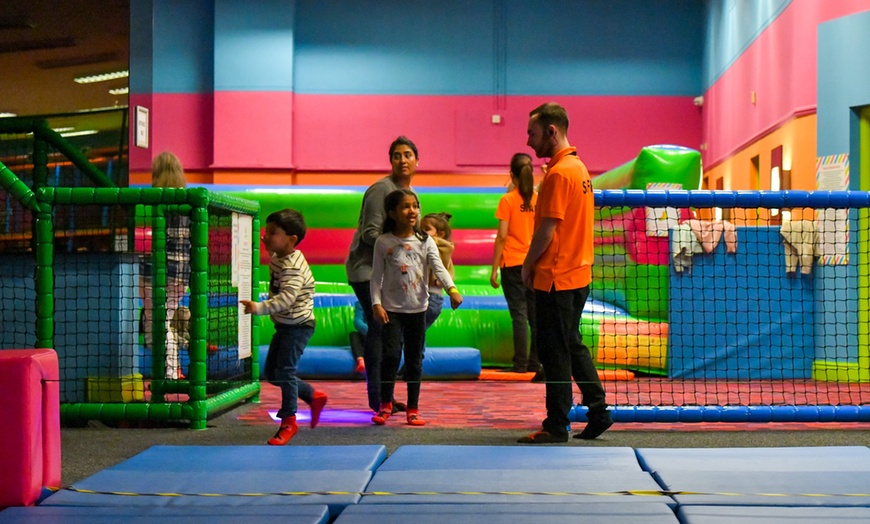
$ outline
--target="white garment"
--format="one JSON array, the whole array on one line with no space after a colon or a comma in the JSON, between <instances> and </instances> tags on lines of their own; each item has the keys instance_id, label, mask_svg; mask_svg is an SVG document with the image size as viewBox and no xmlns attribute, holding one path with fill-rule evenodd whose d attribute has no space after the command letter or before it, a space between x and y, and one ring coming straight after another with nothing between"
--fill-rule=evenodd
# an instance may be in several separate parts
<instances>
[{"instance_id":1,"label":"white garment","mask_svg":"<svg viewBox=\"0 0 870 524\"><path fill-rule=\"evenodd\" d=\"M785 249L786 273L795 273L799 261L802 274L810 274L815 257L820 255L817 229L814 221L810 220L783 221L780 231Z\"/></svg>"},{"instance_id":2,"label":"white garment","mask_svg":"<svg viewBox=\"0 0 870 524\"><path fill-rule=\"evenodd\" d=\"M694 254L703 252L703 248L692 228L689 223L683 223L673 229L671 249L674 266L674 270L680 274L686 268L690 268L692 264L692 258Z\"/></svg>"}]
</instances>

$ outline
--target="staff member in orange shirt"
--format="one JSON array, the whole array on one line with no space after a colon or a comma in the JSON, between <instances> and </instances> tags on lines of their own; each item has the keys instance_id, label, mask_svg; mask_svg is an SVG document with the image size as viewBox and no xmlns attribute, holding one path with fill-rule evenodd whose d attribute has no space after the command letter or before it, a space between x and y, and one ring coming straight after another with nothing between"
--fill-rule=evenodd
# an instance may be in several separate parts
<instances>
[{"instance_id":1,"label":"staff member in orange shirt","mask_svg":"<svg viewBox=\"0 0 870 524\"><path fill-rule=\"evenodd\" d=\"M501 274L501 283L512 321L514 357L513 366L509 371L524 373L528 371L536 372L535 380L541 380L543 375L537 353L535 337L536 327L534 301L534 291L524 286L522 279L522 265L530 245L534 228L534 212L537 195L534 186L532 159L527 153L516 153L511 160L510 168L511 186L506 194L501 197L495 215L499 221L494 250L490 282L493 288L499 289L499 270ZM533 334L529 345L529 329Z\"/></svg>"},{"instance_id":2,"label":"staff member in orange shirt","mask_svg":"<svg viewBox=\"0 0 870 524\"><path fill-rule=\"evenodd\" d=\"M574 438L595 439L613 424L607 408L605 394L588 348L582 343L579 329L582 312L590 291L593 249L594 196L590 175L567 138L568 116L564 108L555 103L546 103L531 111L527 129L527 145L533 149L538 158L549 158L546 174L540 186L535 215L535 232L522 269L523 283L535 290L537 322L537 347L546 378L546 402L547 416L542 423L542 429L517 440L521 443L551 443L568 441L568 415L572 407L572 374L581 392L584 404L588 407L588 425Z\"/></svg>"}]
</instances>

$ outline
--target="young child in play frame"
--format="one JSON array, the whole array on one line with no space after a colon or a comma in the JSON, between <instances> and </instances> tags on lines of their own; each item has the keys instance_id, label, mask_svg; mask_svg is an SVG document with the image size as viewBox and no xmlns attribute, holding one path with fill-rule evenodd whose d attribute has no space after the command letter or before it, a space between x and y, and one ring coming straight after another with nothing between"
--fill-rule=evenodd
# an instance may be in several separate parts
<instances>
[{"instance_id":1,"label":"young child in play frame","mask_svg":"<svg viewBox=\"0 0 870 524\"><path fill-rule=\"evenodd\" d=\"M327 400L327 396L296 376L298 362L315 330L315 322L313 302L315 287L314 279L306 259L297 247L305 237L307 229L302 214L292 209L283 209L267 216L263 244L270 254L270 282L268 299L262 302L241 300L245 313L261 315L269 314L275 326L275 333L270 343L264 370L264 377L282 390L282 401L278 415L281 419L279 430L267 443L271 445L286 445L298 431L296 419L297 399L301 399L310 405L311 414L310 427L315 429Z\"/></svg>"}]
</instances>

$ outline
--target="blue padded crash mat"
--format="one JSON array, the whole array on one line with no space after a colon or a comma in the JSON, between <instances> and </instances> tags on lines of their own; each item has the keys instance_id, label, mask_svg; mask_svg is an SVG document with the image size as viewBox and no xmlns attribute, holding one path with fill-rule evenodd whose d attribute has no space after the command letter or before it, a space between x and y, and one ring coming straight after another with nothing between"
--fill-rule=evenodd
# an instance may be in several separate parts
<instances>
[{"instance_id":1,"label":"blue padded crash mat","mask_svg":"<svg viewBox=\"0 0 870 524\"><path fill-rule=\"evenodd\" d=\"M269 506L223 507L163 507L141 506L113 507L44 507L13 507L0 512L0 524L115 524L119 522L134 522L138 524L226 524L242 522L254 522L268 524L326 524L329 519L328 507L324 505L295 505L290 512L285 506Z\"/></svg>"},{"instance_id":2,"label":"blue padded crash mat","mask_svg":"<svg viewBox=\"0 0 870 524\"><path fill-rule=\"evenodd\" d=\"M580 522L584 524L679 524L678 520L671 509L665 504L657 503L638 504L598 503L570 503L555 501L551 503L506 503L482 504L478 503L456 504L368 504L346 507L334 524L356 524L360 523L397 524L411 522L415 524L462 524L466 523L509 524L526 522L531 523L548 521L563 522Z\"/></svg>"},{"instance_id":3,"label":"blue padded crash mat","mask_svg":"<svg viewBox=\"0 0 870 524\"><path fill-rule=\"evenodd\" d=\"M678 515L682 524L810 524L863 523L870 522L870 508L862 507L792 507L746 506L735 507L729 506L691 506L679 508Z\"/></svg>"},{"instance_id":4,"label":"blue padded crash mat","mask_svg":"<svg viewBox=\"0 0 870 524\"><path fill-rule=\"evenodd\" d=\"M366 493L385 493L364 495L361 504L420 503L462 503L481 502L490 503L541 502L554 503L577 502L646 503L654 502L674 504L669 497L649 493L657 493L660 488L648 473L640 471L512 469L493 470L431 469L377 471L366 489ZM637 495L621 495L626 491L640 491L645 493Z\"/></svg>"},{"instance_id":5,"label":"blue padded crash mat","mask_svg":"<svg viewBox=\"0 0 870 524\"><path fill-rule=\"evenodd\" d=\"M333 517L347 505L357 503L372 474L368 471L331 470L325 471L284 471L264 462L259 470L247 470L233 474L228 471L218 475L213 472L174 472L131 470L127 471L106 469L76 483L71 489L62 490L50 496L42 502L43 506L216 506L283 505L327 505ZM328 492L336 494L319 494L311 492ZM123 493L141 494L132 496Z\"/></svg>"},{"instance_id":6,"label":"blue padded crash mat","mask_svg":"<svg viewBox=\"0 0 870 524\"><path fill-rule=\"evenodd\" d=\"M123 471L137 470L141 471L188 472L225 472L231 475L246 471L257 470L292 471L315 470L348 470L371 471L377 468L387 457L385 445L349 445L340 446L154 446L109 469Z\"/></svg>"},{"instance_id":7,"label":"blue padded crash mat","mask_svg":"<svg viewBox=\"0 0 870 524\"><path fill-rule=\"evenodd\" d=\"M802 472L788 471L720 471L711 469L704 471L677 470L659 471L654 476L666 490L691 492L695 494L674 494L673 498L681 505L722 505L737 506L742 505L771 506L870 506L870 472L842 471L825 472L813 471Z\"/></svg>"},{"instance_id":8,"label":"blue padded crash mat","mask_svg":"<svg viewBox=\"0 0 870 524\"><path fill-rule=\"evenodd\" d=\"M477 470L514 469L573 470L642 471L633 449L628 447L565 447L487 446L452 446L438 445L428 446L406 445L395 450L377 471L428 469L473 469Z\"/></svg>"},{"instance_id":9,"label":"blue padded crash mat","mask_svg":"<svg viewBox=\"0 0 870 524\"><path fill-rule=\"evenodd\" d=\"M651 471L691 470L742 471L870 471L870 448L862 446L844 446L840 447L785 447L763 448L638 448L637 456L644 470Z\"/></svg>"}]
</instances>

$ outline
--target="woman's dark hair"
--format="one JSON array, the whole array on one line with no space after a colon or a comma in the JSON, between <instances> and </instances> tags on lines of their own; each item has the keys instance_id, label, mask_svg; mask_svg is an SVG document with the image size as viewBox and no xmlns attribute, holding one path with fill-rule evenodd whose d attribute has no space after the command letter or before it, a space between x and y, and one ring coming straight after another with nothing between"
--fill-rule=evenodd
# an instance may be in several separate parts
<instances>
[{"instance_id":1,"label":"woman's dark hair","mask_svg":"<svg viewBox=\"0 0 870 524\"><path fill-rule=\"evenodd\" d=\"M510 170L512 174L518 181L517 187L520 194L523 199L523 204L521 207L521 212L533 212L534 210L531 201L534 191L534 180L531 156L525 153L515 153L511 159Z\"/></svg>"},{"instance_id":2,"label":"woman's dark hair","mask_svg":"<svg viewBox=\"0 0 870 524\"><path fill-rule=\"evenodd\" d=\"M400 203L404 200L405 196L413 196L419 205L419 199L415 192L409 189L397 189L386 196L384 201L385 219L382 228L382 233L393 233L397 225L395 220L390 215L390 211L395 211ZM414 230L415 235L421 240L425 240L427 236L419 230L419 221Z\"/></svg>"},{"instance_id":3,"label":"woman's dark hair","mask_svg":"<svg viewBox=\"0 0 870 524\"><path fill-rule=\"evenodd\" d=\"M436 230L442 233L445 240L450 240L451 238L452 230L449 224L449 220L453 217L450 213L443 212L437 213L430 213L424 216L421 223L427 220L434 222L434 226Z\"/></svg>"},{"instance_id":4,"label":"woman's dark hair","mask_svg":"<svg viewBox=\"0 0 870 524\"><path fill-rule=\"evenodd\" d=\"M392 160L392 156L396 148L401 145L404 145L408 147L413 151L415 158L419 159L417 147L411 140L404 136L399 136L391 143L389 151L389 156Z\"/></svg>"},{"instance_id":5,"label":"woman's dark hair","mask_svg":"<svg viewBox=\"0 0 870 524\"><path fill-rule=\"evenodd\" d=\"M266 224L272 224L281 229L289 236L295 235L297 238L296 245L300 244L304 238L307 230L303 215L297 211L289 208L271 213L266 219Z\"/></svg>"}]
</instances>

